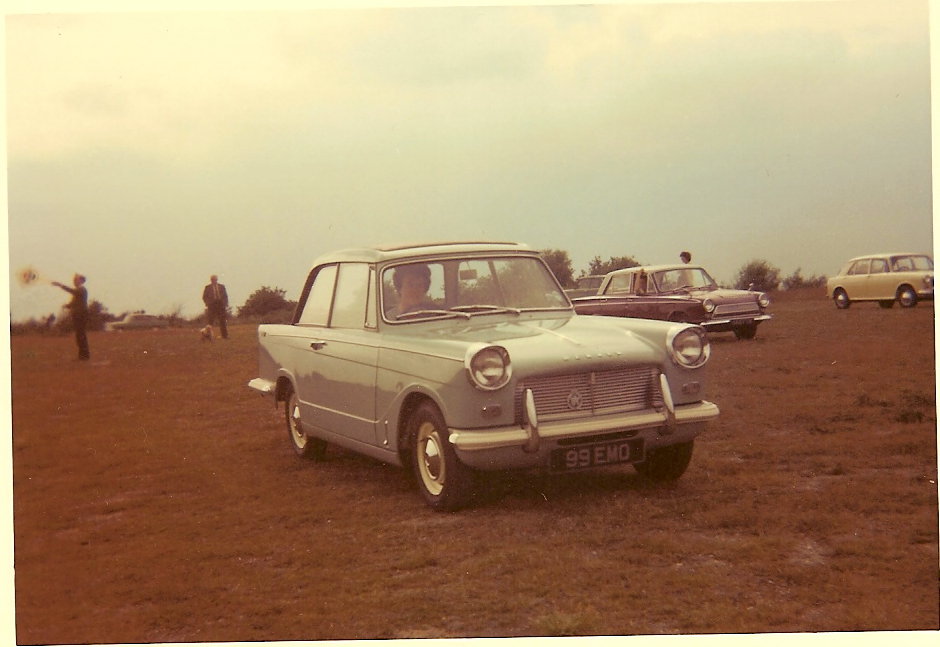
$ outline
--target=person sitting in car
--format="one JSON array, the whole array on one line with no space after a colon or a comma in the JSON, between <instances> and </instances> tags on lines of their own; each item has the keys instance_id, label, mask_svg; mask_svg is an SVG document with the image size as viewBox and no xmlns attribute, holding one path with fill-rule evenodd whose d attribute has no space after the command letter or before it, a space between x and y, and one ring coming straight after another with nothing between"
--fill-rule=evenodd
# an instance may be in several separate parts
<instances>
[{"instance_id":1,"label":"person sitting in car","mask_svg":"<svg viewBox=\"0 0 940 647\"><path fill-rule=\"evenodd\" d=\"M390 309L386 313L389 318L394 319L410 312L427 309L439 309L439 306L428 299L427 294L431 281L431 272L429 266L422 264L401 265L393 270L393 284L399 297L398 305Z\"/></svg>"}]
</instances>

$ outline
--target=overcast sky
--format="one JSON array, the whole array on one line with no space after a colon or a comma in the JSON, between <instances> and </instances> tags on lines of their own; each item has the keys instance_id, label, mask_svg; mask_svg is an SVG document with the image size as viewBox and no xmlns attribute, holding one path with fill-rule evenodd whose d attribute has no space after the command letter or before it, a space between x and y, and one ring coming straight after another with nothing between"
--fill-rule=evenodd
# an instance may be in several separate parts
<instances>
[{"instance_id":1,"label":"overcast sky","mask_svg":"<svg viewBox=\"0 0 940 647\"><path fill-rule=\"evenodd\" d=\"M832 275L847 258L872 251L932 251L929 21L927 0L623 4L576 6L372 8L274 12L60 13L5 16L10 307L14 321L58 311L68 295L47 285L19 286L14 271L30 264L48 279L69 281L73 271L87 274L90 295L116 314L129 310L198 315L202 286L217 272L237 308L260 286L280 287L294 300L315 257L336 248L396 242L475 239L512 240L569 251L577 274L594 257L629 255L644 263L673 262L685 248L721 282L730 283L748 259L766 259L782 271Z\"/></svg>"}]
</instances>

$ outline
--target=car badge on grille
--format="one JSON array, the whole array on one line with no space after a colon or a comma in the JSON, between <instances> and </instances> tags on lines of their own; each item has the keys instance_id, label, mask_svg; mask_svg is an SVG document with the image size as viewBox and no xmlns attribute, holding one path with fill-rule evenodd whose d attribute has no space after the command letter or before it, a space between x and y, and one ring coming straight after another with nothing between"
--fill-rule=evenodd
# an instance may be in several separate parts
<instances>
[{"instance_id":1,"label":"car badge on grille","mask_svg":"<svg viewBox=\"0 0 940 647\"><path fill-rule=\"evenodd\" d=\"M567 401L567 405L569 409L574 410L578 410L582 408L583 404L584 397L579 389L574 389L568 394Z\"/></svg>"}]
</instances>

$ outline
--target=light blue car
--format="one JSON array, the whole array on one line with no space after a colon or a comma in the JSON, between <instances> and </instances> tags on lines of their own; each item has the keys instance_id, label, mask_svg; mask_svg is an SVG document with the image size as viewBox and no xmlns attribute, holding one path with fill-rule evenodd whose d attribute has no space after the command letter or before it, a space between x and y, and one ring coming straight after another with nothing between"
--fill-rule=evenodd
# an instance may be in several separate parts
<instances>
[{"instance_id":1,"label":"light blue car","mask_svg":"<svg viewBox=\"0 0 940 647\"><path fill-rule=\"evenodd\" d=\"M703 329L696 325L647 320L577 315L555 277L537 252L516 243L452 243L339 251L318 259L307 276L292 323L259 325L259 374L248 386L284 406L287 432L294 451L303 458L322 460L328 442L414 471L423 498L435 510L453 510L468 504L480 471L540 469L562 472L628 463L653 480L678 480L690 462L694 439L719 412L716 405L704 399L710 347Z\"/></svg>"}]
</instances>

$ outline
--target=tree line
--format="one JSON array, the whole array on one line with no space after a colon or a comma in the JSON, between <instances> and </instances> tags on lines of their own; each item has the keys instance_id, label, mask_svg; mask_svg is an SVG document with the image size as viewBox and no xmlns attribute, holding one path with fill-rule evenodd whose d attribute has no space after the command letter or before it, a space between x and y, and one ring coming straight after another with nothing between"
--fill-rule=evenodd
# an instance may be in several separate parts
<instances>
[{"instance_id":1,"label":"tree line","mask_svg":"<svg viewBox=\"0 0 940 647\"><path fill-rule=\"evenodd\" d=\"M286 299L286 290L275 287L264 286L254 291L240 307L233 309L229 306L229 314L232 320L241 323L289 323L297 302ZM63 307L58 314L53 313L40 318L34 317L22 322L11 322L11 334L35 333L50 334L67 334L73 332L72 320L67 309ZM129 314L144 313L143 310L130 311L117 314L111 313L105 305L97 300L91 300L88 305L88 319L87 330L103 330L107 323L119 321ZM156 315L159 319L163 319L172 327L201 327L207 324L207 318L204 312L196 316L187 318L181 315L182 307L178 306L169 313Z\"/></svg>"},{"instance_id":2,"label":"tree line","mask_svg":"<svg viewBox=\"0 0 940 647\"><path fill-rule=\"evenodd\" d=\"M780 289L789 290L807 287L823 287L826 281L826 276L803 277L800 267L786 277L782 276L780 269L765 260L753 259L741 266L731 287L769 292ZM230 312L234 321L242 323L289 323L297 303L286 298L286 291L277 287L262 286L253 292L241 306ZM539 252L564 288L574 288L579 277L605 274L617 270L641 265L633 256L613 256L605 260L596 255L576 277L568 251L556 249L544 249ZM11 322L11 334L33 333L62 334L73 332L67 309L59 313L40 318L32 318L24 322ZM118 321L131 312L112 314L99 300L92 300L89 304L88 330L102 330L108 322ZM169 313L156 315L173 326L203 326L207 322L205 313L189 318L183 318L180 306Z\"/></svg>"}]
</instances>

